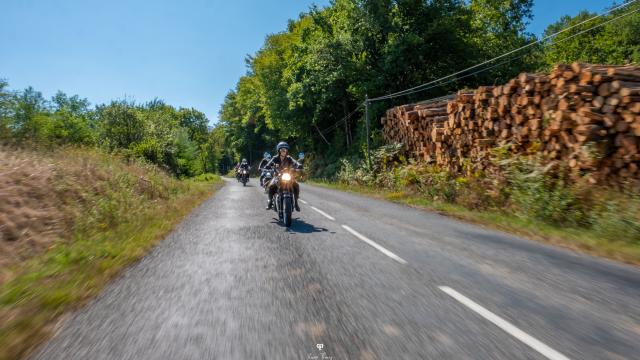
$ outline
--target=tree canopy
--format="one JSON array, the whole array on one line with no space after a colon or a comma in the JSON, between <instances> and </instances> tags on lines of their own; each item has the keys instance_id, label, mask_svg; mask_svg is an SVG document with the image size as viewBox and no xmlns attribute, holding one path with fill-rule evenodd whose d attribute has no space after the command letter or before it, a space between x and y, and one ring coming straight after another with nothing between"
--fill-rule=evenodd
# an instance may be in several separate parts
<instances>
[{"instance_id":1,"label":"tree canopy","mask_svg":"<svg viewBox=\"0 0 640 360\"><path fill-rule=\"evenodd\" d=\"M330 131L323 131L338 122L361 104L365 95L376 96L413 86L448 74L453 69L460 69L499 54L506 47L521 46L532 38L523 31L531 16L532 1L488 0L449 0L433 1L411 0L335 0L326 8L313 7L297 19L290 21L285 31L267 36L263 47L247 59L247 72L228 95L220 111L220 119L234 152L253 158L272 147L279 139L291 141L296 149L312 151L316 154L316 163L335 161L336 157L359 154L364 140L362 110ZM371 119L376 119L384 109L394 104L441 95L458 87L506 79L527 67L528 63L522 62L458 82L453 82L416 95L374 104ZM373 127L377 127L377 121L372 120Z\"/></svg>"}]
</instances>

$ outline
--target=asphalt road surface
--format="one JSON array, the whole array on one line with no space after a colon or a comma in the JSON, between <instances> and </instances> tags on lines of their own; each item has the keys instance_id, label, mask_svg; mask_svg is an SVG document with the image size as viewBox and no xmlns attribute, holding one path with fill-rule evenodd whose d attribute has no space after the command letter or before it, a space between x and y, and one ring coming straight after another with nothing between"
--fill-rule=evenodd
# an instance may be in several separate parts
<instances>
[{"instance_id":1,"label":"asphalt road surface","mask_svg":"<svg viewBox=\"0 0 640 360\"><path fill-rule=\"evenodd\" d=\"M144 259L123 273L101 296L65 322L57 334L32 357L42 359L348 359L640 359L640 270L511 236L404 206L307 185L302 185L302 212L294 214L294 225L288 230L277 223L274 212L264 210L265 197L253 178L246 188L231 179L218 193L201 205Z\"/></svg>"}]
</instances>

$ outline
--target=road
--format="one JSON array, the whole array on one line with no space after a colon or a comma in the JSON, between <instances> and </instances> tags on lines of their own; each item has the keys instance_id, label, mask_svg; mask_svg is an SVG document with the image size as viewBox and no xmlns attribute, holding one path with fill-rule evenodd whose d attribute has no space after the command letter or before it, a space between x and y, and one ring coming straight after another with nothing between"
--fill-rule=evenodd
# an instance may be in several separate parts
<instances>
[{"instance_id":1,"label":"road","mask_svg":"<svg viewBox=\"0 0 640 360\"><path fill-rule=\"evenodd\" d=\"M303 184L301 210L289 231L276 222L274 212L264 211L265 198L253 178L246 189L233 180L200 206L140 262L129 268L90 304L70 318L32 359L323 359L474 359L640 359L640 269L575 253L396 204Z\"/></svg>"}]
</instances>

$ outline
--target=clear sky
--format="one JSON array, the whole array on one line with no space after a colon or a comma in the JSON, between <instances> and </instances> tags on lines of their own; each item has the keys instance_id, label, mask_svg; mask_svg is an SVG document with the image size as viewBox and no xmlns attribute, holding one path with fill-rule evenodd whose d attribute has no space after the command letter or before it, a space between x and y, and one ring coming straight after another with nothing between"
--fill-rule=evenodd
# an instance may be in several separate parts
<instances>
[{"instance_id":1,"label":"clear sky","mask_svg":"<svg viewBox=\"0 0 640 360\"><path fill-rule=\"evenodd\" d=\"M259 49L266 35L284 30L288 19L295 18L313 3L323 6L330 0L34 0L0 0L0 78L8 79L11 89L21 89L31 85L49 98L58 90L88 98L94 104L124 97L142 102L158 97L175 106L193 107L205 112L212 122L217 121L217 114L225 95L245 72L244 57ZM528 30L539 35L546 26L565 14L575 14L581 10L599 11L611 4L611 0L535 0L534 19Z\"/></svg>"}]
</instances>

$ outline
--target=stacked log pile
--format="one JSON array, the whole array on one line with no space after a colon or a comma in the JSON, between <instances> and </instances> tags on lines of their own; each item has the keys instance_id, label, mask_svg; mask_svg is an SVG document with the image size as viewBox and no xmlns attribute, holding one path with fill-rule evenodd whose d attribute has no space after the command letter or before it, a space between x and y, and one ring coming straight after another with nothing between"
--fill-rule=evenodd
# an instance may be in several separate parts
<instances>
[{"instance_id":1,"label":"stacked log pile","mask_svg":"<svg viewBox=\"0 0 640 360\"><path fill-rule=\"evenodd\" d=\"M389 126L385 125L384 130L385 137L390 141L395 139L404 144L406 149L416 158L431 161L430 156L437 153L435 146L435 142L425 140L431 137L433 132L444 127L444 123L448 120L447 99L424 104L413 104L396 107L387 111L386 123L384 119L382 124L389 124Z\"/></svg>"},{"instance_id":2,"label":"stacked log pile","mask_svg":"<svg viewBox=\"0 0 640 360\"><path fill-rule=\"evenodd\" d=\"M453 100L400 106L388 110L382 121L386 141L403 143L406 149L419 159L434 163L455 173L461 173L485 170L489 167L496 148L506 149L515 154L537 154L545 161L565 164L576 178L585 176L592 182L618 183L630 179L640 179L640 66L608 66L575 63L571 65L558 65L548 74L521 74L504 85L480 87L474 90L459 91Z\"/></svg>"}]
</instances>

